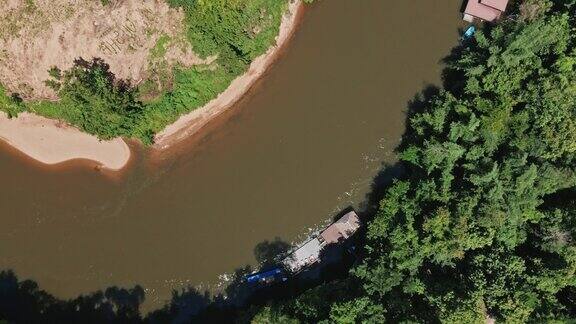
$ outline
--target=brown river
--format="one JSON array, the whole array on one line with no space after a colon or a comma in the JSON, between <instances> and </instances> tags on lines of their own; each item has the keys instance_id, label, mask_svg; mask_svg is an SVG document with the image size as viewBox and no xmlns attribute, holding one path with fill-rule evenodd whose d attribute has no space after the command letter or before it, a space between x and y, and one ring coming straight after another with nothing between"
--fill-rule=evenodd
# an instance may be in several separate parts
<instances>
[{"instance_id":1,"label":"brown river","mask_svg":"<svg viewBox=\"0 0 576 324\"><path fill-rule=\"evenodd\" d=\"M21 279L33 279L44 289L59 297L68 298L114 285L123 286L142 285L147 293L146 308L156 307L170 297L171 290L188 285L208 287L221 281L224 274L247 264L255 264L254 248L258 243L278 237L287 242L297 241L348 206L360 207L376 175L385 165L395 163L394 149L403 133L407 103L426 85L440 83L441 60L458 41L461 0L322 0L307 8L297 33L272 69L234 110L208 126L201 135L177 146L173 152L160 158L137 146L130 167L120 175L106 176L78 161L54 167L40 166L2 144L0 154L0 269L13 269Z\"/></svg>"}]
</instances>

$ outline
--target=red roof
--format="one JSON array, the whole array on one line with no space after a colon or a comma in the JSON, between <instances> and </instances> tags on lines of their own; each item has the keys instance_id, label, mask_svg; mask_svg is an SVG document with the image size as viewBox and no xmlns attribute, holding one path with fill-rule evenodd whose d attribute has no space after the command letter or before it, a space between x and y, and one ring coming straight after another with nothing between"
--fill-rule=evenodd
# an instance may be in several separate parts
<instances>
[{"instance_id":1,"label":"red roof","mask_svg":"<svg viewBox=\"0 0 576 324\"><path fill-rule=\"evenodd\" d=\"M357 214L353 210L342 217L337 221L324 230L320 235L327 244L337 243L348 238L350 236L357 231L360 226L360 221Z\"/></svg>"},{"instance_id":2,"label":"red roof","mask_svg":"<svg viewBox=\"0 0 576 324\"><path fill-rule=\"evenodd\" d=\"M502 12L502 11L498 10L493 7L480 3L480 0L469 0L464 13L490 22L495 20L499 18ZM496 0L491 0L494 2L500 2L502 1ZM485 1L490 1L488 0L482 0Z\"/></svg>"},{"instance_id":3,"label":"red roof","mask_svg":"<svg viewBox=\"0 0 576 324\"><path fill-rule=\"evenodd\" d=\"M505 11L508 3L508 0L481 0L480 3L491 7L499 10L503 12Z\"/></svg>"}]
</instances>

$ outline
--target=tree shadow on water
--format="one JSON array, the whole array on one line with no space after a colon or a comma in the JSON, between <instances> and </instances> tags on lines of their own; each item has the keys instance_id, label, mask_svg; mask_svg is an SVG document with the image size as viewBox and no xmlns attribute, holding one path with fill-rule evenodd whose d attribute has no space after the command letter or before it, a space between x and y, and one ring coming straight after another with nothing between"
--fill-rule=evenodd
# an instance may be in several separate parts
<instances>
[{"instance_id":1,"label":"tree shadow on water","mask_svg":"<svg viewBox=\"0 0 576 324\"><path fill-rule=\"evenodd\" d=\"M151 312L144 317L141 313L140 308L145 299L145 290L139 286L127 289L114 286L103 290L79 296L73 299L65 300L59 299L44 291L33 280L19 280L14 271L0 271L0 323L5 320L9 323L202 323L233 323L241 308L258 301L268 300L271 290L248 284L244 279L245 275L254 272L253 266L247 265L235 270L230 280L223 289L216 292L202 291L192 286L173 291L171 300L161 308ZM262 270L277 263L278 258L289 250L290 244L276 238L258 243L254 249L255 256Z\"/></svg>"},{"instance_id":2,"label":"tree shadow on water","mask_svg":"<svg viewBox=\"0 0 576 324\"><path fill-rule=\"evenodd\" d=\"M162 308L151 312L146 318L146 322L151 323L185 323L195 316L206 310L212 301L211 295L207 292L202 292L195 288L189 287L183 289L173 291L171 301Z\"/></svg>"},{"instance_id":3,"label":"tree shadow on water","mask_svg":"<svg viewBox=\"0 0 576 324\"><path fill-rule=\"evenodd\" d=\"M194 288L187 288L173 293L172 300L161 309L153 312L147 316L146 322L151 323L234 323L239 311L249 305L258 304L270 299L274 294L277 288L246 283L245 276L257 270L248 265L236 269L226 284L225 288L218 292L212 293L206 291L201 292ZM287 252L292 246L279 238L262 241L255 246L254 254L261 271L278 264L279 258Z\"/></svg>"},{"instance_id":4,"label":"tree shadow on water","mask_svg":"<svg viewBox=\"0 0 576 324\"><path fill-rule=\"evenodd\" d=\"M381 202L388 187L396 180L402 178L406 171L403 162L400 160L393 164L382 163L379 171L373 179L369 190L364 199L359 205L359 209L358 213L365 223L373 219L379 208ZM422 92L417 94L409 102L405 113L407 122L405 131L398 146L393 150L397 155L402 151L417 142L420 138L410 135L414 134L412 126L409 121L412 117L422 112L426 109L428 102L441 92L439 88L433 85L428 85Z\"/></svg>"},{"instance_id":5,"label":"tree shadow on water","mask_svg":"<svg viewBox=\"0 0 576 324\"><path fill-rule=\"evenodd\" d=\"M31 280L20 281L12 271L1 271L0 276L0 320L5 320L11 323L140 323L142 319L140 313L140 305L144 302L145 294L143 288L139 286L127 289L112 286L104 291L99 291L67 300L60 300L40 289L37 283Z\"/></svg>"},{"instance_id":6,"label":"tree shadow on water","mask_svg":"<svg viewBox=\"0 0 576 324\"><path fill-rule=\"evenodd\" d=\"M273 265L277 262L279 257L287 252L291 247L291 245L277 237L271 241L266 240L257 244L254 249L254 253L257 263L263 268L269 267Z\"/></svg>"}]
</instances>

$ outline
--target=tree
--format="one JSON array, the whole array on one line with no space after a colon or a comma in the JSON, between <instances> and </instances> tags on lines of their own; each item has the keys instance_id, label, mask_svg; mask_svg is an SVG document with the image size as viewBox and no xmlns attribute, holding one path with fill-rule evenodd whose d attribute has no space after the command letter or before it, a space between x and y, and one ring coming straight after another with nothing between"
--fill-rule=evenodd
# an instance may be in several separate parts
<instances>
[{"instance_id":1,"label":"tree","mask_svg":"<svg viewBox=\"0 0 576 324\"><path fill-rule=\"evenodd\" d=\"M53 108L58 110L57 115L62 117L68 122L77 126L84 131L99 136L102 140L122 136L130 137L134 126L143 113L145 108L143 104L137 100L138 94L136 88L131 87L130 83L124 80L116 79L106 63L100 59L96 58L89 62L79 57L75 62L73 67L66 71L61 71L54 67L49 71L52 79L45 82L57 92L61 102ZM151 138L141 137L143 141L150 142Z\"/></svg>"}]
</instances>

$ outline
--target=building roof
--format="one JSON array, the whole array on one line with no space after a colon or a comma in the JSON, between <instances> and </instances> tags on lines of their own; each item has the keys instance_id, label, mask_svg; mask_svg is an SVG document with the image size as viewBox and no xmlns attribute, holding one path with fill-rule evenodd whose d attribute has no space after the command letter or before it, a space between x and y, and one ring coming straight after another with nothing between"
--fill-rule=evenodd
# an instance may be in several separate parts
<instances>
[{"instance_id":1,"label":"building roof","mask_svg":"<svg viewBox=\"0 0 576 324\"><path fill-rule=\"evenodd\" d=\"M357 215L353 210L342 217L337 221L324 230L320 235L327 244L338 243L339 241L347 239L350 236L360 227L360 221Z\"/></svg>"},{"instance_id":2,"label":"building roof","mask_svg":"<svg viewBox=\"0 0 576 324\"><path fill-rule=\"evenodd\" d=\"M356 232L360 226L360 221L358 215L353 211L351 211L332 224L319 234L321 235L308 241L299 247L281 262L285 265L286 269L293 273L296 273L320 260L320 256L323 248L328 245L339 242L346 239Z\"/></svg>"},{"instance_id":3,"label":"building roof","mask_svg":"<svg viewBox=\"0 0 576 324\"><path fill-rule=\"evenodd\" d=\"M502 12L496 8L480 3L480 0L469 0L464 13L490 22L495 20L499 18ZM500 2L500 0L491 0L494 2ZM490 1L488 0L482 0L485 1Z\"/></svg>"},{"instance_id":4,"label":"building roof","mask_svg":"<svg viewBox=\"0 0 576 324\"><path fill-rule=\"evenodd\" d=\"M503 12L505 11L508 3L508 0L480 0L480 3L485 5L499 10Z\"/></svg>"},{"instance_id":5,"label":"building roof","mask_svg":"<svg viewBox=\"0 0 576 324\"><path fill-rule=\"evenodd\" d=\"M303 245L296 250L289 256L283 261L283 262L291 272L297 272L301 269L314 263L318 261L320 257L320 253L322 249L323 245L318 238L314 238Z\"/></svg>"}]
</instances>

